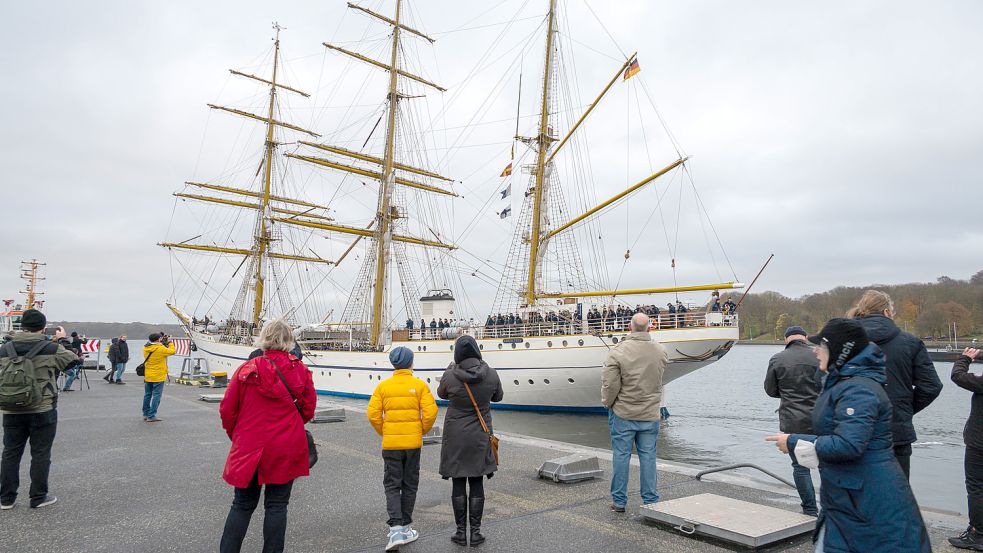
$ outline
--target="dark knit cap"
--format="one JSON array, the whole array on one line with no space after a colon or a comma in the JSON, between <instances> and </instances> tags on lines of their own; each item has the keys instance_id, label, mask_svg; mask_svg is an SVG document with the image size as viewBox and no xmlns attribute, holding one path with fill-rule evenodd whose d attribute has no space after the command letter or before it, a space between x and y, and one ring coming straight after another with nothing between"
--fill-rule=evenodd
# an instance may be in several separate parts
<instances>
[{"instance_id":1,"label":"dark knit cap","mask_svg":"<svg viewBox=\"0 0 983 553\"><path fill-rule=\"evenodd\" d=\"M411 368L413 364L414 353L408 347L400 346L393 349L389 354L389 359L395 369L402 369Z\"/></svg>"},{"instance_id":2,"label":"dark knit cap","mask_svg":"<svg viewBox=\"0 0 983 553\"><path fill-rule=\"evenodd\" d=\"M800 335L804 337L808 336L808 333L800 326L797 325L788 327L785 331L784 336L786 338L795 335Z\"/></svg>"},{"instance_id":3,"label":"dark knit cap","mask_svg":"<svg viewBox=\"0 0 983 553\"><path fill-rule=\"evenodd\" d=\"M29 309L24 311L21 318L21 328L26 331L36 332L44 329L46 325L46 317L42 312L36 309Z\"/></svg>"},{"instance_id":4,"label":"dark knit cap","mask_svg":"<svg viewBox=\"0 0 983 553\"><path fill-rule=\"evenodd\" d=\"M859 354L870 342L862 325L857 320L842 318L835 318L828 321L819 334L808 337L809 341L816 344L826 344L830 353L830 357L828 365L828 370L836 370L843 366L852 358Z\"/></svg>"}]
</instances>

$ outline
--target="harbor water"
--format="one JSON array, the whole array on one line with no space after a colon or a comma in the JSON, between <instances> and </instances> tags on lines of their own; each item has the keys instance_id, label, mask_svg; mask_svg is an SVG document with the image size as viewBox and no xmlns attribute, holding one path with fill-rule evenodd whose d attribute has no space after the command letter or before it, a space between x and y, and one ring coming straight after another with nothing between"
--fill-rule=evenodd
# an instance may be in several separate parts
<instances>
[{"instance_id":1,"label":"harbor water","mask_svg":"<svg viewBox=\"0 0 983 553\"><path fill-rule=\"evenodd\" d=\"M753 463L792 479L789 459L763 438L778 431L777 401L764 393L763 382L769 358L781 350L780 346L739 346L719 361L671 383L667 388L665 403L672 415L659 432L657 456L661 459L703 467L712 467L744 462ZM952 363L935 363L944 386L940 398L914 418L918 439L913 448L911 483L920 506L966 513L966 499L963 478L963 456L962 429L969 412L970 394L952 384L949 378ZM495 410L494 425L497 430L599 448L610 448L606 417L602 415L526 412ZM343 398L331 400L363 408L367 401ZM754 470L740 469L740 473L755 478L768 478ZM175 374L179 371L180 359L172 356L171 369ZM140 362L131 360L128 372Z\"/></svg>"}]
</instances>

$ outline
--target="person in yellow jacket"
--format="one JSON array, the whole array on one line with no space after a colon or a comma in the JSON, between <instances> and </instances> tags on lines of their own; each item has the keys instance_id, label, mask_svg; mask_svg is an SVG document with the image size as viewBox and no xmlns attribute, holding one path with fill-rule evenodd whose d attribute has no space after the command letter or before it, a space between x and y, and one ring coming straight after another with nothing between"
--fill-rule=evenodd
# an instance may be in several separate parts
<instances>
[{"instance_id":1,"label":"person in yellow jacket","mask_svg":"<svg viewBox=\"0 0 983 553\"><path fill-rule=\"evenodd\" d=\"M390 352L389 357L394 369L393 375L378 384L368 404L367 415L369 421L382 438L382 454L384 462L384 484L388 514L389 540L386 550L392 550L418 539L418 532L411 528L412 517L419 481L420 460L423 437L432 427L436 419L438 410L434 399L426 383L412 375L413 353L410 349L400 346Z\"/></svg>"},{"instance_id":2,"label":"person in yellow jacket","mask_svg":"<svg viewBox=\"0 0 983 553\"><path fill-rule=\"evenodd\" d=\"M156 416L164 386L168 374L167 357L175 354L176 349L174 344L170 342L169 336L155 332L148 337L149 343L143 347L144 363L144 371L145 390L143 402L143 419L147 422L158 422L162 420Z\"/></svg>"}]
</instances>

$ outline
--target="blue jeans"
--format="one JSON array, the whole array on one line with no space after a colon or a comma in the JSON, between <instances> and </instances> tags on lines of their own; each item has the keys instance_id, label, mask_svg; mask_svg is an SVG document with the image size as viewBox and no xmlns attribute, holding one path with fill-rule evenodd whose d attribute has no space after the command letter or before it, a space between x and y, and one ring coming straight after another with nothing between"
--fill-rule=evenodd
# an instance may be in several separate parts
<instances>
[{"instance_id":1,"label":"blue jeans","mask_svg":"<svg viewBox=\"0 0 983 553\"><path fill-rule=\"evenodd\" d=\"M811 472L809 468L799 465L793 458L792 462L793 472L793 479L800 497L802 510L805 515L818 516L814 485L811 476Z\"/></svg>"},{"instance_id":2,"label":"blue jeans","mask_svg":"<svg viewBox=\"0 0 983 553\"><path fill-rule=\"evenodd\" d=\"M116 363L115 366L115 370L114 379L117 381L121 381L122 376L125 369L126 365L125 363Z\"/></svg>"},{"instance_id":3,"label":"blue jeans","mask_svg":"<svg viewBox=\"0 0 983 553\"><path fill-rule=\"evenodd\" d=\"M164 382L145 382L145 389L143 403L143 416L149 418L154 418L156 416L164 386Z\"/></svg>"},{"instance_id":4,"label":"blue jeans","mask_svg":"<svg viewBox=\"0 0 983 553\"><path fill-rule=\"evenodd\" d=\"M64 385L63 390L67 390L71 388L74 381L78 375L78 368L68 369L70 370L65 371L66 375L66 380Z\"/></svg>"},{"instance_id":5,"label":"blue jeans","mask_svg":"<svg viewBox=\"0 0 983 553\"><path fill-rule=\"evenodd\" d=\"M661 421L635 421L623 419L609 410L609 428L611 437L613 460L611 491L612 500L615 505L624 506L627 502L627 492L632 444L637 449L640 465L640 480L641 496L643 504L656 503L659 498L657 491L656 444Z\"/></svg>"}]
</instances>

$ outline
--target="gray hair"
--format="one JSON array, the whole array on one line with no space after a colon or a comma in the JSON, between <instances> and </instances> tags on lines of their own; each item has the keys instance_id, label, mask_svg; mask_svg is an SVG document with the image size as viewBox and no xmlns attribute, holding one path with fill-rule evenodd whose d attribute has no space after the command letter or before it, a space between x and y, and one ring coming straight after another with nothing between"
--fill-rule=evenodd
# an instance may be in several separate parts
<instances>
[{"instance_id":1,"label":"gray hair","mask_svg":"<svg viewBox=\"0 0 983 553\"><path fill-rule=\"evenodd\" d=\"M255 343L256 347L262 350L279 350L288 352L292 350L295 344L292 330L289 324L282 319L277 319L268 322L264 325Z\"/></svg>"},{"instance_id":2,"label":"gray hair","mask_svg":"<svg viewBox=\"0 0 983 553\"><path fill-rule=\"evenodd\" d=\"M633 332L647 332L650 324L650 318L644 313L638 312L631 318L630 329Z\"/></svg>"}]
</instances>

